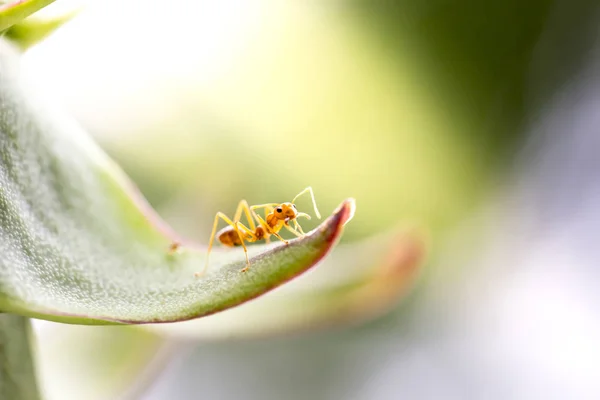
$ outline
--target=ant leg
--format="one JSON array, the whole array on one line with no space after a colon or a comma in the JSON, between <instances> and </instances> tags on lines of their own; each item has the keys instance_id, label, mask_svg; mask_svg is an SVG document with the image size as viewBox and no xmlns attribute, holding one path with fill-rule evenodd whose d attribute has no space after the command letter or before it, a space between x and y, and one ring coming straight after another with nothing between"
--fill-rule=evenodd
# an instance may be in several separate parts
<instances>
[{"instance_id":1,"label":"ant leg","mask_svg":"<svg viewBox=\"0 0 600 400\"><path fill-rule=\"evenodd\" d=\"M312 191L312 187L309 186L303 190L298 194L295 196L291 203L294 204L297 198L304 194L305 193L310 193L315 213L318 219L321 219L321 216L317 208L313 190Z\"/></svg>"},{"instance_id":2,"label":"ant leg","mask_svg":"<svg viewBox=\"0 0 600 400\"><path fill-rule=\"evenodd\" d=\"M282 225L289 231L298 237L301 237L302 235L302 234L288 225L286 224Z\"/></svg>"},{"instance_id":3,"label":"ant leg","mask_svg":"<svg viewBox=\"0 0 600 400\"><path fill-rule=\"evenodd\" d=\"M208 246L206 258L205 265L202 271L195 273L196 277L202 276L206 271L208 267L209 261L209 257L214 241L219 220L221 219L234 228L238 234L243 244L243 238L238 229L236 224L228 218L225 214L221 212L217 212L214 220L213 227Z\"/></svg>"},{"instance_id":4,"label":"ant leg","mask_svg":"<svg viewBox=\"0 0 600 400\"><path fill-rule=\"evenodd\" d=\"M286 245L290 243L282 237L276 232L275 232L271 229L269 227L265 220L257 214L255 214L255 216L259 221L260 223L269 234L273 235L283 242L284 242Z\"/></svg>"},{"instance_id":5,"label":"ant leg","mask_svg":"<svg viewBox=\"0 0 600 400\"><path fill-rule=\"evenodd\" d=\"M258 240L258 239L254 232L249 228L239 221L236 221L235 223L240 231L243 231L247 236L244 237L243 235L239 236L245 238L246 241L250 242L254 242Z\"/></svg>"},{"instance_id":6,"label":"ant leg","mask_svg":"<svg viewBox=\"0 0 600 400\"><path fill-rule=\"evenodd\" d=\"M246 267L241 270L241 272L246 272L249 268L251 264L250 263L248 255L248 251L246 246L245 241L254 242L258 240L254 232L237 220L233 226L235 230L238 235L241 244L245 253L246 261ZM241 235L240 230L244 231L247 236Z\"/></svg>"},{"instance_id":7,"label":"ant leg","mask_svg":"<svg viewBox=\"0 0 600 400\"><path fill-rule=\"evenodd\" d=\"M296 229L303 235L305 235L305 233L302 228L298 221L296 220L298 219L294 219L293 221Z\"/></svg>"},{"instance_id":8,"label":"ant leg","mask_svg":"<svg viewBox=\"0 0 600 400\"><path fill-rule=\"evenodd\" d=\"M256 228L255 222L254 220L249 206L246 200L241 200L236 210L233 220L237 222L237 221L241 221L242 212L245 214L250 226L250 228L253 232Z\"/></svg>"},{"instance_id":9,"label":"ant leg","mask_svg":"<svg viewBox=\"0 0 600 400\"><path fill-rule=\"evenodd\" d=\"M244 242L244 237L240 234L239 229L243 230L247 235L246 240L253 242L257 240L257 238L255 234L248 228L238 221L237 223L236 221L236 231L237 231L241 241L241 243L245 252L247 264L246 265L241 271L242 272L246 272L249 268L251 264L250 263L248 256L247 248Z\"/></svg>"},{"instance_id":10,"label":"ant leg","mask_svg":"<svg viewBox=\"0 0 600 400\"><path fill-rule=\"evenodd\" d=\"M278 238L278 239L282 241L287 245L290 243L282 237L277 233L275 232L271 232L271 234Z\"/></svg>"},{"instance_id":11,"label":"ant leg","mask_svg":"<svg viewBox=\"0 0 600 400\"><path fill-rule=\"evenodd\" d=\"M262 208L265 209L265 218L266 220L268 213L272 211L273 208L279 204L280 203L266 203L264 204L256 205L252 205L250 208L251 211L256 220L261 224L260 219L259 221L259 216L256 211L257 210ZM264 225L263 228L267 226L265 221L263 220Z\"/></svg>"},{"instance_id":12,"label":"ant leg","mask_svg":"<svg viewBox=\"0 0 600 400\"><path fill-rule=\"evenodd\" d=\"M256 210L261 209L265 209L265 220L268 213L272 211L274 207L278 205L280 203L265 203L267 204L254 205L250 206L250 210L257 220L258 220L258 215L256 211Z\"/></svg>"},{"instance_id":13,"label":"ant leg","mask_svg":"<svg viewBox=\"0 0 600 400\"><path fill-rule=\"evenodd\" d=\"M279 204L280 203L264 203L266 204L254 205L249 208L252 210L254 210L262 208L271 207L271 208Z\"/></svg>"},{"instance_id":14,"label":"ant leg","mask_svg":"<svg viewBox=\"0 0 600 400\"><path fill-rule=\"evenodd\" d=\"M310 220L311 219L310 215L309 215L305 213L298 213L297 216L297 218L293 220L296 231L297 230L303 235L305 235L305 233L302 228L298 220L299 217L304 217Z\"/></svg>"},{"instance_id":15,"label":"ant leg","mask_svg":"<svg viewBox=\"0 0 600 400\"><path fill-rule=\"evenodd\" d=\"M244 226L245 225L238 221L235 224L234 228L240 238L240 242L242 243L242 247L244 248L244 253L246 256L246 265L242 270L242 272L246 272L250 266L250 260L248 257L248 248L246 247L246 243L244 243L244 238L240 232L240 228L242 228L246 233L250 235L250 241L252 241L256 240L256 237L252 231Z\"/></svg>"}]
</instances>

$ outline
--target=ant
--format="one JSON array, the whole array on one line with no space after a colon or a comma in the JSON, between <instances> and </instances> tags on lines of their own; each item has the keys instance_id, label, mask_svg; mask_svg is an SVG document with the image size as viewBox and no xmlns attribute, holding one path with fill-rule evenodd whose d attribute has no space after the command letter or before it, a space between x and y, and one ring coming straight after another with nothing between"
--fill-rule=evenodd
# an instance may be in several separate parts
<instances>
[{"instance_id":1,"label":"ant","mask_svg":"<svg viewBox=\"0 0 600 400\"><path fill-rule=\"evenodd\" d=\"M271 234L286 244L290 243L278 234L283 227L300 238L305 234L297 220L300 216L311 220L310 215L297 211L295 201L303 194L310 193L316 216L321 219L316 203L312 187L307 187L294 197L291 202L279 203L271 203L249 206L246 200L241 200L237 207L233 220L229 219L224 213L220 212L216 214L208 247L205 266L203 271L195 274L197 276L202 276L208 267L209 256L215 237L224 245L229 247L242 246L246 257L246 267L240 271L245 273L251 267L245 242L255 242L263 239L269 244ZM216 233L219 219L223 220L229 225ZM265 208L265 219L256 213L256 209ZM246 216L250 227L245 226L241 221L242 213ZM289 226L291 221L295 227Z\"/></svg>"}]
</instances>

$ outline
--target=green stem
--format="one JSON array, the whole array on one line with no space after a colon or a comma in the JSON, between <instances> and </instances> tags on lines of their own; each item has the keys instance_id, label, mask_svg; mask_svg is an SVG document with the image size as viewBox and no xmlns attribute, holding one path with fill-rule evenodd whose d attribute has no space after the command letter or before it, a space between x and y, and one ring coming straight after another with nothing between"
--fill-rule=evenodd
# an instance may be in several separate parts
<instances>
[{"instance_id":1,"label":"green stem","mask_svg":"<svg viewBox=\"0 0 600 400\"><path fill-rule=\"evenodd\" d=\"M21 316L9 314L0 314L0 399L21 400L40 400L35 374L30 345L32 338L29 319Z\"/></svg>"}]
</instances>

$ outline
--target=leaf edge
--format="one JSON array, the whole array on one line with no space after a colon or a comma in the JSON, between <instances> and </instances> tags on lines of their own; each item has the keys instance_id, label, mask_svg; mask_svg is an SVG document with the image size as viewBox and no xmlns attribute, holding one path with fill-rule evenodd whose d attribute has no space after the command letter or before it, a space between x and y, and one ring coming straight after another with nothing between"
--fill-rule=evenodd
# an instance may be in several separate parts
<instances>
[{"instance_id":1,"label":"leaf edge","mask_svg":"<svg viewBox=\"0 0 600 400\"><path fill-rule=\"evenodd\" d=\"M68 313L50 308L34 308L23 305L20 301L8 298L1 299L2 312L15 314L27 317L56 322L79 325L139 325L173 323L205 317L223 311L230 309L255 299L275 289L301 275L319 263L322 259L328 255L341 236L344 225L352 219L356 208L355 199L349 198L341 203L326 220L313 230L290 244L294 246L302 245L302 241L310 239L315 234L325 234L324 245L320 254L303 268L299 271L277 282L258 294L246 297L237 302L233 302L207 312L194 314L180 318L157 320L129 320L83 314ZM269 249L252 257L252 259L273 255L288 246Z\"/></svg>"}]
</instances>

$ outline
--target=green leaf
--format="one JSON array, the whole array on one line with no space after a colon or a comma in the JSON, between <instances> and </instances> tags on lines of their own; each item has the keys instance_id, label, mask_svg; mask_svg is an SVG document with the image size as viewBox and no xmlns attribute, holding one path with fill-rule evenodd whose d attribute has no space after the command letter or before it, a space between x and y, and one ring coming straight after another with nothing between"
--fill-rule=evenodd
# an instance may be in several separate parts
<instances>
[{"instance_id":1,"label":"green leaf","mask_svg":"<svg viewBox=\"0 0 600 400\"><path fill-rule=\"evenodd\" d=\"M36 12L54 2L56 0L17 0L4 4L0 3L0 32L1 32L20 22L30 15Z\"/></svg>"},{"instance_id":2,"label":"green leaf","mask_svg":"<svg viewBox=\"0 0 600 400\"><path fill-rule=\"evenodd\" d=\"M0 254L0 310L55 321L88 324L166 322L184 320L215 313L259 296L304 272L326 255L340 236L344 225L353 215L354 200L347 200L319 227L302 238L292 240L288 246L280 243L251 246L252 266L247 273L240 272L245 263L242 249L214 248L208 273L198 280L193 273L202 269L206 254L202 247L187 245L173 255L167 251L173 241L183 242L155 214L120 170L75 123L45 102L35 99L19 71L17 53L3 40L0 44Z\"/></svg>"},{"instance_id":3,"label":"green leaf","mask_svg":"<svg viewBox=\"0 0 600 400\"><path fill-rule=\"evenodd\" d=\"M277 334L287 334L359 323L378 317L393 308L412 288L419 274L426 248L422 234L404 231L391 235L387 233L356 244L342 245L317 268L276 291L269 293L257 300L209 317L175 324L147 326L152 330L171 336L180 336L187 339L206 339L215 340L260 337Z\"/></svg>"}]
</instances>

